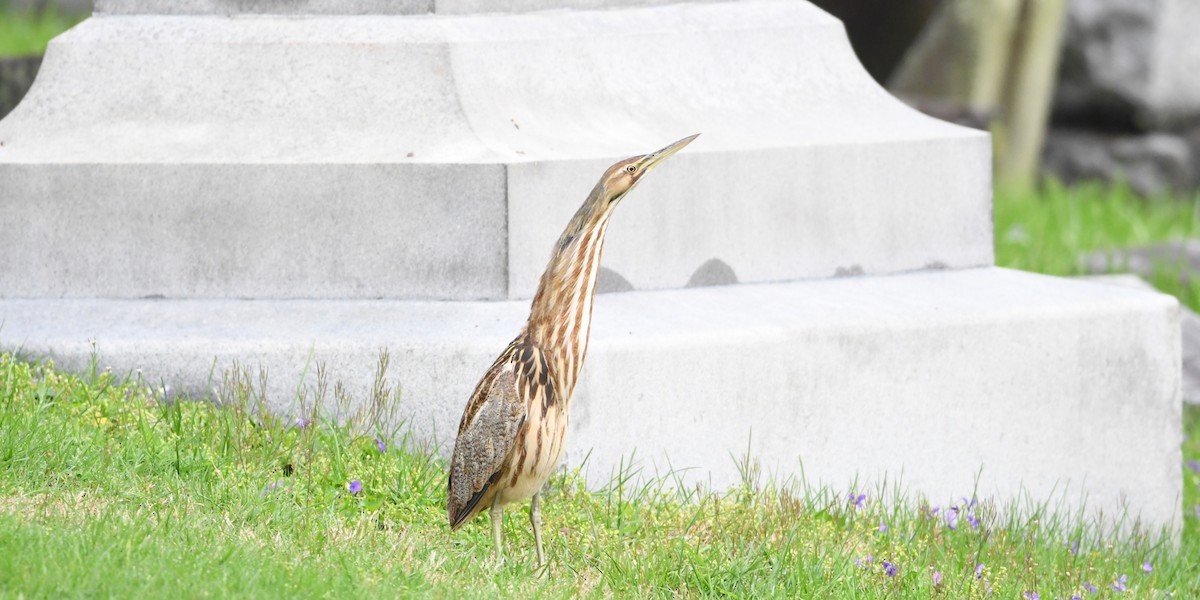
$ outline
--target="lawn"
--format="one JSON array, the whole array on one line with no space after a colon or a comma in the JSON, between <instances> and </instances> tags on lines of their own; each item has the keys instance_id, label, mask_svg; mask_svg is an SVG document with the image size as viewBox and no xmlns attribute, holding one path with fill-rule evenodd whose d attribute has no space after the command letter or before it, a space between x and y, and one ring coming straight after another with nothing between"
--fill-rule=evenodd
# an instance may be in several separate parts
<instances>
[{"instance_id":1,"label":"lawn","mask_svg":"<svg viewBox=\"0 0 1200 600\"><path fill-rule=\"evenodd\" d=\"M1170 240L1200 239L1200 194L1186 199L1177 198L1139 199L1125 186L1105 186L1098 183L1066 186L1051 181L1038 191L1005 190L997 193L994 210L997 265L1056 275L1077 275L1083 273L1078 258L1080 254L1090 251L1141 245ZM1194 310L1200 310L1200 278L1193 277L1190 283L1181 283L1176 265L1163 264L1151 281L1160 290L1174 295Z\"/></svg>"},{"instance_id":2,"label":"lawn","mask_svg":"<svg viewBox=\"0 0 1200 600\"><path fill-rule=\"evenodd\" d=\"M425 448L387 442L370 414L386 414L397 396L380 394L382 410L365 413L347 426L298 420L276 420L254 409L251 377L219 407L208 403L160 402L154 390L135 378L123 382L110 373L66 374L5 356L0 362L0 591L37 596L177 597L181 596L336 597L424 594L439 596L673 594L862 598L887 597L1020 598L1027 590L1045 598L1067 598L1095 586L1105 598L1122 585L1139 597L1196 597L1200 546L1195 517L1189 517L1183 545L1177 553L1144 535L1117 541L1099 538L1082 525L1026 511L1009 511L986 500L964 499L935 506L916 500L880 503L889 491L776 489L749 476L743 488L726 493L675 489L668 480L637 489L586 491L573 475L554 479L546 492L544 514L551 565L544 578L535 570L529 529L521 511L510 511L506 526L508 561L492 561L486 517L451 535L445 524L444 465ZM1188 457L1200 458L1200 419L1190 411ZM1195 504L1198 473L1188 471L1188 506Z\"/></svg>"},{"instance_id":3,"label":"lawn","mask_svg":"<svg viewBox=\"0 0 1200 600\"><path fill-rule=\"evenodd\" d=\"M606 490L587 491L573 473L557 477L548 485L543 506L549 568L536 570L525 509L508 511L505 530L507 561L493 560L486 516L452 535L445 524L445 465L432 449L406 442L402 431L379 429L405 400L381 384L367 409L343 424L318 421L312 407L335 399L312 399L301 418L274 418L255 404L255 374L229 376L221 404L163 400L168 395L134 375L59 372L50 364L0 355L0 596L212 597L541 596L744 596L834 598L1166 598L1200 598L1200 411L1186 410L1184 534L1178 549L1158 542L1157 531L1107 538L1077 520L1050 517L1033 506L1000 506L986 498L899 498L885 488L803 490L760 480L747 464L745 485L730 491L680 489L665 479L630 490L630 479L617 478ZM998 256L1002 264L1056 273L1072 273L1078 251L1196 234L1195 202L1146 204L1115 191L1052 188L1044 194L1004 194L997 199Z\"/></svg>"}]
</instances>

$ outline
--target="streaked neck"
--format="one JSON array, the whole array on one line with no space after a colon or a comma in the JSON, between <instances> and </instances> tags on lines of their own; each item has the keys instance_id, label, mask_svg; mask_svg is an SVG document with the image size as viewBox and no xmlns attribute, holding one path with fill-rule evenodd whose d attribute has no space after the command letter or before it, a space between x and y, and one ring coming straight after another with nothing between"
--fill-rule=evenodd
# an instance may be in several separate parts
<instances>
[{"instance_id":1,"label":"streaked neck","mask_svg":"<svg viewBox=\"0 0 1200 600\"><path fill-rule=\"evenodd\" d=\"M543 275L533 301L527 329L532 341L546 354L559 385L562 397L569 401L587 352L596 282L611 208L599 211L587 210L595 205L592 198L584 204L560 237L549 265Z\"/></svg>"}]
</instances>

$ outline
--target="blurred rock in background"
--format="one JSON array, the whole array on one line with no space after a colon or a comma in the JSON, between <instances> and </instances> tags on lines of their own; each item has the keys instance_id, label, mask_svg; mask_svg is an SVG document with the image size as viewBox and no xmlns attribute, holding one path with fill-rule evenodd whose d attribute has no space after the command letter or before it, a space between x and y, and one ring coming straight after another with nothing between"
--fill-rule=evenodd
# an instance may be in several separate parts
<instances>
[{"instance_id":1,"label":"blurred rock in background","mask_svg":"<svg viewBox=\"0 0 1200 600\"><path fill-rule=\"evenodd\" d=\"M1042 169L1067 181L1086 179L1126 180L1137 193L1149 196L1200 188L1200 3L1195 0L1070 0L1057 91L1054 99L1053 124L1046 140Z\"/></svg>"},{"instance_id":2,"label":"blurred rock in background","mask_svg":"<svg viewBox=\"0 0 1200 600\"><path fill-rule=\"evenodd\" d=\"M908 0L884 3L850 0L820 0L816 3L844 21L860 58L874 77L905 101L932 116L990 130L995 134L997 180L1027 182L1035 173L1034 159L1040 159L1040 172L1068 181L1095 179L1125 181L1143 197L1200 189L1200 0L1066 0L1065 15L1054 15L1055 0ZM1053 52L1046 45L1060 40L1061 52Z\"/></svg>"}]
</instances>

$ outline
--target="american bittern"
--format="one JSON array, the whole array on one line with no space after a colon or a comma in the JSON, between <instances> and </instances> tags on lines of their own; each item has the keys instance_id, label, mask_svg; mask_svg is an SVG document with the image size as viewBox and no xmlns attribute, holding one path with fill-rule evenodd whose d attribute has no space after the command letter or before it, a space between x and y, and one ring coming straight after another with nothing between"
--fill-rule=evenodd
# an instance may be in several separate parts
<instances>
[{"instance_id":1,"label":"american bittern","mask_svg":"<svg viewBox=\"0 0 1200 600\"><path fill-rule=\"evenodd\" d=\"M615 206L653 168L696 138L694 134L651 154L636 156L617 162L606 171L567 226L557 242L533 300L527 324L481 378L462 415L450 469L448 489L448 517L454 531L484 508L489 506L497 557L502 557L501 528L504 506L531 497L530 519L536 545L538 565L545 562L540 526L540 490L562 455L568 422L570 401L588 346L594 291L607 227Z\"/></svg>"}]
</instances>

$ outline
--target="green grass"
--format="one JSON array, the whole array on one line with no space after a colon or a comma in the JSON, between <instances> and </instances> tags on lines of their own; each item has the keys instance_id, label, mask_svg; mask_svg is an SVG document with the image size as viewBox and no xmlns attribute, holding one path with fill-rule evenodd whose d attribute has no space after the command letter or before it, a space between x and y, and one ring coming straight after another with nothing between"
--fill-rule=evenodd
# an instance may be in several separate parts
<instances>
[{"instance_id":1,"label":"green grass","mask_svg":"<svg viewBox=\"0 0 1200 600\"><path fill-rule=\"evenodd\" d=\"M1144 200L1137 197L1124 185L1105 186L1098 183L1066 186L1051 181L1039 190L999 190L995 197L994 212L997 265L1056 275L1077 275L1083 273L1077 257L1082 253L1165 241L1200 238L1200 195L1186 198ZM1163 265L1150 280L1160 290L1175 296L1194 310L1200 310L1200 277L1188 284L1180 283L1177 265Z\"/></svg>"},{"instance_id":2,"label":"green grass","mask_svg":"<svg viewBox=\"0 0 1200 600\"><path fill-rule=\"evenodd\" d=\"M32 12L16 12L0 1L0 58L44 53L47 43L54 37L78 23L84 17L64 14L52 9L39 14Z\"/></svg>"},{"instance_id":3,"label":"green grass","mask_svg":"<svg viewBox=\"0 0 1200 600\"><path fill-rule=\"evenodd\" d=\"M1184 466L1184 532L1178 549L1159 543L1156 531L1111 538L1078 518L1054 517L1036 502L1013 506L900 496L891 489L815 490L762 481L748 462L742 487L722 493L676 486L670 478L635 485L631 472L617 477L607 490L587 491L573 473L550 481L543 506L549 569L535 569L526 508L507 511L505 563L493 561L486 516L451 535L445 523L445 466L432 449L404 441L403 431L378 430L398 409L400 400L381 377L364 411L350 415L348 399L337 390L303 401L303 413L315 420L318 404L347 418L303 426L274 418L256 401L256 379L238 371L223 382L219 404L178 400L141 380L95 371L75 375L0 354L0 597L276 597L717 596L833 598L1020 598L1029 590L1044 598L1200 598L1200 472ZM1043 194L1001 193L996 202L998 260L1003 265L1058 274L1076 272L1075 256L1086 250L1196 235L1197 202L1143 203L1123 191L1050 186ZM1184 461L1200 461L1200 410L1185 410ZM960 510L955 529L944 518L951 502ZM1110 585L1124 575L1129 592L1119 595ZM374 436L399 439L381 453ZM866 494L861 507L846 499L849 492ZM362 494L348 492L352 480L362 481ZM1170 289L1172 277L1155 283ZM890 577L883 561L897 568Z\"/></svg>"},{"instance_id":4,"label":"green grass","mask_svg":"<svg viewBox=\"0 0 1200 600\"><path fill-rule=\"evenodd\" d=\"M374 440L376 424L396 407L396 396L384 390L346 426L324 423L303 427L271 418L254 400L252 379L240 376L224 387L223 405L164 400L137 379L123 383L109 373L68 374L0 355L0 593L36 596L183 597L443 596L700 595L865 598L984 598L1017 598L1030 589L1044 598L1069 598L1089 581L1104 590L1123 574L1136 597L1199 597L1200 537L1195 516L1189 516L1179 551L1156 544L1154 534L1107 540L1077 521L1050 518L1033 506L1018 508L959 502L957 529L920 501L896 499L888 490L865 489L862 507L855 507L844 491L787 489L757 483L750 467L743 487L724 494L675 487L668 479L630 490L631 478L618 478L612 489L589 493L573 475L555 478L545 493L544 513L551 564L545 578L537 575L525 510L510 510L505 532L509 557L503 565L492 560L486 517L451 535L445 523L444 464L424 448L400 442L380 453ZM1187 456L1200 458L1200 415L1189 411ZM1187 471L1187 506L1196 504L1199 474ZM352 495L346 486L357 478L364 492ZM895 576L886 575L884 560L898 567ZM1079 553L1070 552L1067 542L1078 540Z\"/></svg>"}]
</instances>

